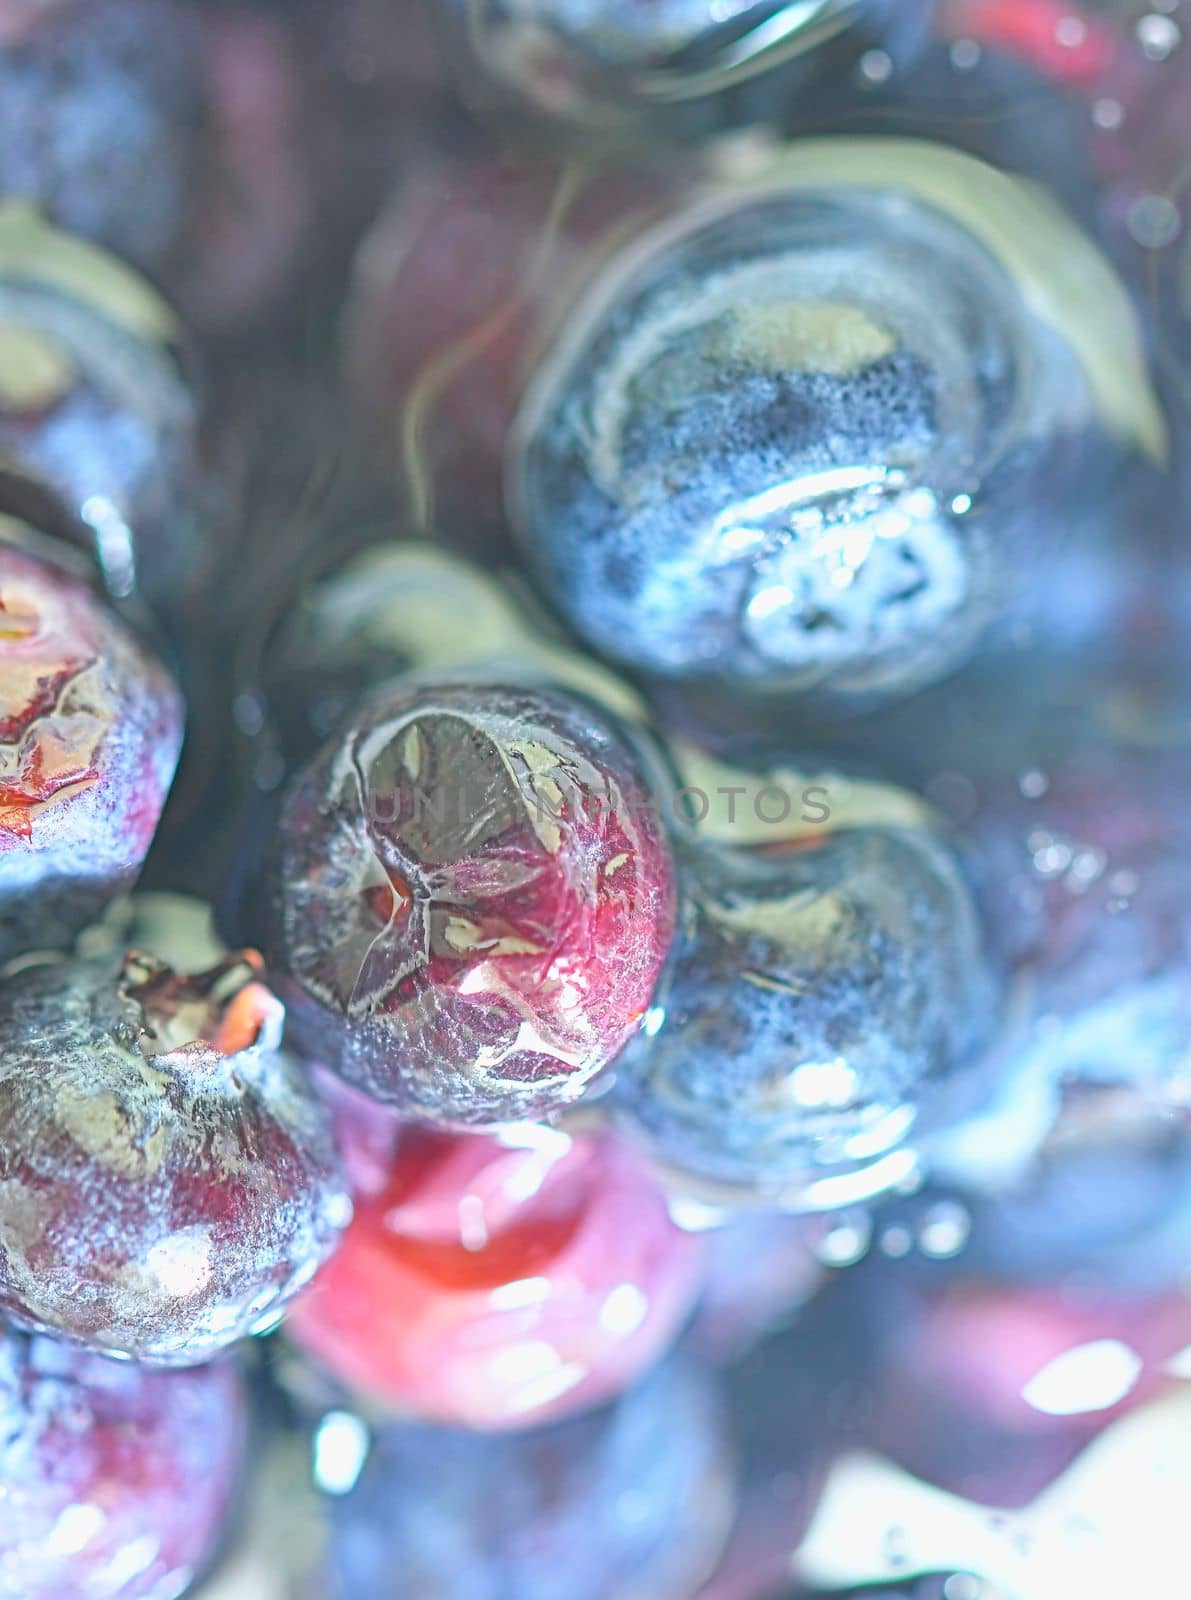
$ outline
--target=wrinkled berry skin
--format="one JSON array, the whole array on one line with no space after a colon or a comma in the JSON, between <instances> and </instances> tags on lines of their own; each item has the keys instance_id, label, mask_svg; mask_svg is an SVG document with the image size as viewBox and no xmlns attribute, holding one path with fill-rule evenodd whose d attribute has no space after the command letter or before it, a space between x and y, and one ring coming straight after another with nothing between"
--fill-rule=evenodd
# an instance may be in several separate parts
<instances>
[{"instance_id":1,"label":"wrinkled berry skin","mask_svg":"<svg viewBox=\"0 0 1191 1600\"><path fill-rule=\"evenodd\" d=\"M1056 324L1037 317L1013 270L957 205L953 216L915 191L907 150L942 185L987 185L990 217L998 205L1020 210L1023 191L974 161L929 146L830 140L790 147L784 185L697 206L636 241L599 276L531 380L512 434L508 483L510 510L531 566L550 599L595 649L662 677L709 680L760 691L809 693L847 703L903 692L941 676L969 654L988 624L1014 603L1041 532L1031 505L1041 478L1070 472L1085 497L1096 411L1080 356ZM839 174L833 189L799 181L798 150ZM1009 223L1017 231L1056 225L1053 213Z\"/></svg>"},{"instance_id":2,"label":"wrinkled berry skin","mask_svg":"<svg viewBox=\"0 0 1191 1600\"><path fill-rule=\"evenodd\" d=\"M176 765L181 743L182 702L167 675L80 581L12 546L0 543L0 962L33 948L65 945L106 902L131 884L149 847Z\"/></svg>"},{"instance_id":3,"label":"wrinkled berry skin","mask_svg":"<svg viewBox=\"0 0 1191 1600\"><path fill-rule=\"evenodd\" d=\"M159 265L177 239L184 217L200 111L200 99L190 25L184 13L168 0L3 0L0 4L0 192L30 199L64 228L95 240L144 268Z\"/></svg>"},{"instance_id":4,"label":"wrinkled berry skin","mask_svg":"<svg viewBox=\"0 0 1191 1600\"><path fill-rule=\"evenodd\" d=\"M329 1131L317 1101L291 1063L277 1052L283 1010L256 977L251 960L232 957L205 974L185 978L153 958L132 954L119 967L106 960L28 965L0 985L0 1026L8 1043L0 1075L0 1142L4 1150L0 1205L0 1304L21 1323L144 1361L170 1365L197 1365L235 1341L277 1321L289 1297L306 1282L328 1254L350 1213Z\"/></svg>"},{"instance_id":5,"label":"wrinkled berry skin","mask_svg":"<svg viewBox=\"0 0 1191 1600\"><path fill-rule=\"evenodd\" d=\"M675 923L673 869L660 810L631 748L590 704L547 690L414 682L376 696L295 782L284 807L274 879L272 965L282 976L295 1027L310 1054L377 1099L438 1122L466 1126L534 1116L573 1101L622 1048L645 1014Z\"/></svg>"},{"instance_id":6,"label":"wrinkled berry skin","mask_svg":"<svg viewBox=\"0 0 1191 1600\"><path fill-rule=\"evenodd\" d=\"M928 8L918 0L899 5L888 0L853 0L842 6L823 2L793 8L772 0L734 0L718 5L708 0L671 0L661 5L638 0L593 5L584 0L486 0L470 9L464 0L438 0L452 59L462 58L474 76L470 87L478 98L494 99L591 130L646 126L671 136L699 138L736 123L791 121L801 99L846 85L846 74L866 49L883 46L899 58L919 44Z\"/></svg>"},{"instance_id":7,"label":"wrinkled berry skin","mask_svg":"<svg viewBox=\"0 0 1191 1600\"><path fill-rule=\"evenodd\" d=\"M154 1600L186 1590L215 1554L237 1488L245 1444L245 1399L235 1367L222 1363L186 1372L165 1373L116 1362L42 1338L6 1330L0 1334L0 1592L1 1600Z\"/></svg>"},{"instance_id":8,"label":"wrinkled berry skin","mask_svg":"<svg viewBox=\"0 0 1191 1600\"><path fill-rule=\"evenodd\" d=\"M702 1253L699 1240L673 1226L660 1193L631 1149L610 1136L569 1135L554 1129L528 1124L498 1138L408 1129L397 1138L388 1171L356 1196L356 1214L340 1248L293 1310L288 1330L295 1342L351 1388L400 1412L455 1426L495 1429L517 1428L583 1410L613 1396L659 1356L676 1333L696 1297Z\"/></svg>"},{"instance_id":9,"label":"wrinkled berry skin","mask_svg":"<svg viewBox=\"0 0 1191 1600\"><path fill-rule=\"evenodd\" d=\"M40 485L91 546L107 587L119 599L138 591L156 607L176 603L200 560L199 523L205 492L197 444L198 406L179 364L172 313L151 288L121 263L81 241L51 229L20 206L0 204L0 451L25 477Z\"/></svg>"},{"instance_id":10,"label":"wrinkled berry skin","mask_svg":"<svg viewBox=\"0 0 1191 1600\"><path fill-rule=\"evenodd\" d=\"M700 840L685 859L685 895L677 945L643 1032L623 1059L616 1086L616 1105L668 1164L713 1182L802 1195L814 1207L817 1177L863 1169L902 1145L924 1101L972 1061L991 1029L995 989L971 895L947 846L923 830L864 827L819 835L796 846L736 849Z\"/></svg>"},{"instance_id":11,"label":"wrinkled berry skin","mask_svg":"<svg viewBox=\"0 0 1191 1600\"><path fill-rule=\"evenodd\" d=\"M607 1408L582 1418L497 1438L413 1425L389 1427L378 1435L361 1479L350 1494L332 1504L329 1600L383 1593L392 1572L400 1572L411 1594L434 1595L437 1600L488 1600L501 1593L527 1600L601 1600L683 1600L695 1591L723 1536L730 1499L725 1441L715 1394L697 1369L671 1362Z\"/></svg>"}]
</instances>

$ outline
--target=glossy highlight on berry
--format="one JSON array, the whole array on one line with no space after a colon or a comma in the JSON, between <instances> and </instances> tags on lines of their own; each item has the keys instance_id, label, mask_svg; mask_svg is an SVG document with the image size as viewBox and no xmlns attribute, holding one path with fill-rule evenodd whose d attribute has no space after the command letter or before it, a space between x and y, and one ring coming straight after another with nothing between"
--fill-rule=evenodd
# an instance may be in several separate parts
<instances>
[{"instance_id":1,"label":"glossy highlight on berry","mask_svg":"<svg viewBox=\"0 0 1191 1600\"><path fill-rule=\"evenodd\" d=\"M294 1308L287 1330L295 1342L353 1390L402 1413L464 1428L516 1429L590 1407L613 1396L659 1356L680 1328L697 1294L702 1255L698 1239L675 1228L658 1189L633 1151L611 1135L569 1134L547 1126L524 1124L495 1135L451 1135L412 1127L395 1134L387 1172L370 1159L373 1178L356 1199L356 1215L338 1251Z\"/></svg>"},{"instance_id":2,"label":"glossy highlight on berry","mask_svg":"<svg viewBox=\"0 0 1191 1600\"><path fill-rule=\"evenodd\" d=\"M993 1028L996 987L971 893L945 843L924 830L856 826L765 846L736 847L696 839L680 857L685 894L676 946L643 1032L623 1058L614 1091L616 1108L669 1167L680 1189L685 1176L767 1194L814 1209L841 1203L843 1188L858 1178L860 1195L906 1174L891 1157L905 1146L921 1110L950 1079L974 1067Z\"/></svg>"},{"instance_id":3,"label":"glossy highlight on berry","mask_svg":"<svg viewBox=\"0 0 1191 1600\"><path fill-rule=\"evenodd\" d=\"M736 180L694 189L688 203L634 239L597 274L531 378L508 446L507 489L511 516L536 579L569 622L595 649L657 676L856 703L904 693L944 675L969 655L990 624L1019 601L1042 537L1033 490L1053 473L1071 481L1074 496L1141 442L1160 451L1163 426L1143 371L1135 317L1106 264L1057 211L981 162L924 142L856 139L796 142ZM1035 291L1049 251L1080 263L1103 288L1101 323L1089 301L1048 302ZM1112 340L1128 380L1116 386L1106 356Z\"/></svg>"},{"instance_id":4,"label":"glossy highlight on berry","mask_svg":"<svg viewBox=\"0 0 1191 1600\"><path fill-rule=\"evenodd\" d=\"M271 966L281 976L296 1032L310 1054L380 1101L451 1126L481 1125L541 1114L576 1100L640 1026L670 942L674 919L674 873L661 809L632 745L591 704L552 690L416 680L382 690L295 781L284 806L272 890Z\"/></svg>"}]
</instances>

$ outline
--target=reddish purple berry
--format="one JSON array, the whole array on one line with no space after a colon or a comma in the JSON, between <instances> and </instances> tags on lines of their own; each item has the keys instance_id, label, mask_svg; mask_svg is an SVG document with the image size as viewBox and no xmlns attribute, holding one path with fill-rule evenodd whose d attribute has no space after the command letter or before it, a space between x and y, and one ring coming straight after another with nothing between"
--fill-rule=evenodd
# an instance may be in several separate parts
<instances>
[{"instance_id":1,"label":"reddish purple berry","mask_svg":"<svg viewBox=\"0 0 1191 1600\"><path fill-rule=\"evenodd\" d=\"M234 1366L222 1363L186 1372L156 1372L8 1330L0 1333L0 1600L165 1600L186 1590L217 1549L242 1467L245 1430L244 1397Z\"/></svg>"},{"instance_id":2,"label":"reddish purple berry","mask_svg":"<svg viewBox=\"0 0 1191 1600\"><path fill-rule=\"evenodd\" d=\"M0 544L0 962L36 947L65 945L110 898L130 886L148 849L176 766L181 742L182 707L175 688L163 670L80 581L20 550Z\"/></svg>"},{"instance_id":3,"label":"reddish purple berry","mask_svg":"<svg viewBox=\"0 0 1191 1600\"><path fill-rule=\"evenodd\" d=\"M0 1034L6 1042L0 1073L0 1304L21 1323L146 1361L182 1366L204 1361L235 1340L276 1323L287 1301L328 1255L350 1213L329 1131L315 1097L278 1049L283 1010L258 979L254 953L231 955L208 971L190 977L135 951L119 963L102 960L27 965L0 987Z\"/></svg>"},{"instance_id":4,"label":"reddish purple berry","mask_svg":"<svg viewBox=\"0 0 1191 1600\"><path fill-rule=\"evenodd\" d=\"M304 770L287 799L273 889L274 965L286 975L295 1020L310 1051L379 1100L458 1127L535 1116L575 1100L634 1033L648 1006L671 937L676 909L672 862L657 802L630 744L589 705L554 691L458 684L397 686L380 696Z\"/></svg>"}]
</instances>

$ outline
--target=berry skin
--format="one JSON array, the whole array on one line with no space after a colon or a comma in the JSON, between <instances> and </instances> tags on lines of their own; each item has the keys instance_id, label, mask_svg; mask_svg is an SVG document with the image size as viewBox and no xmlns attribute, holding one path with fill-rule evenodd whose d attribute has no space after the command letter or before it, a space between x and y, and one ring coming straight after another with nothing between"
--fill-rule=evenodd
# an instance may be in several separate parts
<instances>
[{"instance_id":1,"label":"berry skin","mask_svg":"<svg viewBox=\"0 0 1191 1600\"><path fill-rule=\"evenodd\" d=\"M519 677L585 693L619 715L639 721L645 710L636 695L612 673L569 646L507 584L435 544L412 542L370 548L332 573L306 587L265 636L250 684L249 725L267 733L286 768L304 765L368 693L413 670L421 675L515 668ZM457 627L461 616L467 617L467 629Z\"/></svg>"},{"instance_id":2,"label":"berry skin","mask_svg":"<svg viewBox=\"0 0 1191 1600\"><path fill-rule=\"evenodd\" d=\"M1137 724L1135 743L1121 725L1130 697L1121 683L1111 705L1116 728L1097 727L1088 717L1088 692L1062 728L1057 710L1019 732L1015 772L975 778L969 827L991 931L1016 976L1018 1025L1004 1042L998 1098L981 1121L945 1136L933 1158L948 1180L975 1193L984 1217L972 1240L984 1267L1028 1279L1074 1274L1083 1282L1152 1290L1185 1273L1191 1141L1187 1109L1191 1008L1189 995L1191 846L1185 803L1191 765L1157 725Z\"/></svg>"},{"instance_id":3,"label":"berry skin","mask_svg":"<svg viewBox=\"0 0 1191 1600\"><path fill-rule=\"evenodd\" d=\"M174 316L157 294L128 268L91 245L49 227L24 206L0 202L0 452L52 502L47 515L69 523L71 533L90 544L107 588L119 599L137 590L155 606L177 605L200 557L198 515L205 492L197 448L198 408L178 362Z\"/></svg>"},{"instance_id":4,"label":"berry skin","mask_svg":"<svg viewBox=\"0 0 1191 1600\"><path fill-rule=\"evenodd\" d=\"M1087 501L1088 448L1097 440L1102 473L1123 459L1102 437L1161 452L1164 427L1144 371L1132 309L1106 264L1061 216L1011 180L958 152L910 141L826 140L788 146L744 181L709 190L622 250L590 285L529 382L510 441L506 487L511 515L536 578L569 622L595 649L662 677L856 702L901 693L944 675L969 654L989 625L1031 590L1040 482L1073 470ZM1106 316L1054 291L1054 260L1078 258L1100 285ZM1105 381L1108 344L1130 375L1128 399Z\"/></svg>"},{"instance_id":5,"label":"berry skin","mask_svg":"<svg viewBox=\"0 0 1191 1600\"><path fill-rule=\"evenodd\" d=\"M181 743L182 705L169 677L80 581L16 548L0 542L0 963L31 949L66 944L106 902L131 884L149 847L176 765Z\"/></svg>"},{"instance_id":6,"label":"berry skin","mask_svg":"<svg viewBox=\"0 0 1191 1600\"><path fill-rule=\"evenodd\" d=\"M928 9L916 0L899 5L883 0L865 0L841 8L824 2L791 9L774 0L668 0L663 5L640 0L595 4L565 0L491 0L470 12L463 0L438 0L449 47L473 71L472 92L603 133L620 123L642 132L642 124L668 136L699 138L736 123L789 121L815 93L846 91L846 75L866 49L884 46L898 58L921 40Z\"/></svg>"},{"instance_id":7,"label":"berry skin","mask_svg":"<svg viewBox=\"0 0 1191 1600\"><path fill-rule=\"evenodd\" d=\"M490 1429L518 1428L590 1407L613 1396L658 1356L679 1328L698 1291L700 1241L673 1226L662 1197L631 1150L609 1135L576 1135L528 1124L495 1136L450 1135L410 1127L398 1136L388 1171L357 1196L356 1215L338 1251L294 1309L288 1328L293 1340L348 1386L401 1412L450 1425Z\"/></svg>"},{"instance_id":8,"label":"berry skin","mask_svg":"<svg viewBox=\"0 0 1191 1600\"><path fill-rule=\"evenodd\" d=\"M675 951L642 1034L625 1055L615 1088L617 1106L665 1162L696 1178L785 1196L816 1208L834 1187L815 1181L875 1167L904 1142L922 1106L975 1057L991 1030L994 989L972 898L947 847L924 830L860 827L764 848L730 847L699 839L684 857L685 899Z\"/></svg>"},{"instance_id":9,"label":"berry skin","mask_svg":"<svg viewBox=\"0 0 1191 1600\"><path fill-rule=\"evenodd\" d=\"M670 1362L610 1406L588 1416L499 1437L421 1426L390 1426L378 1434L363 1474L352 1493L331 1504L330 1600L383 1593L390 1574L398 1570L410 1592L443 1600L491 1600L498 1595L516 1595L519 1600L580 1600L683 1600L694 1592L723 1536L730 1498L726 1445L715 1395L698 1369Z\"/></svg>"},{"instance_id":10,"label":"berry skin","mask_svg":"<svg viewBox=\"0 0 1191 1600\"><path fill-rule=\"evenodd\" d=\"M297 779L284 805L273 885L271 966L283 975L292 1021L309 1053L378 1100L446 1124L466 1127L534 1116L572 1102L625 1045L646 1011L674 929L674 874L662 818L632 748L589 704L548 690L415 682L391 687L373 700Z\"/></svg>"},{"instance_id":11,"label":"berry skin","mask_svg":"<svg viewBox=\"0 0 1191 1600\"><path fill-rule=\"evenodd\" d=\"M822 1263L811 1247L804 1219L769 1210L741 1211L704 1234L707 1259L704 1286L691 1335L700 1354L716 1362L732 1361L746 1354L767 1335L785 1326L815 1296L826 1274ZM673 1208L680 1223L684 1220L679 1202Z\"/></svg>"},{"instance_id":12,"label":"berry skin","mask_svg":"<svg viewBox=\"0 0 1191 1600\"><path fill-rule=\"evenodd\" d=\"M0 0L0 193L27 198L69 231L91 238L144 267L158 266L177 240L184 217L199 116L199 95L190 25L184 11L165 0Z\"/></svg>"},{"instance_id":13,"label":"berry skin","mask_svg":"<svg viewBox=\"0 0 1191 1600\"><path fill-rule=\"evenodd\" d=\"M3 1330L0 1343L0 1600L157 1600L186 1590L215 1555L242 1470L245 1439L245 1399L235 1367L222 1363L186 1372L158 1372L110 1360L45 1339Z\"/></svg>"},{"instance_id":14,"label":"berry skin","mask_svg":"<svg viewBox=\"0 0 1191 1600\"><path fill-rule=\"evenodd\" d=\"M283 1009L259 980L255 955L230 956L209 971L186 976L150 956L132 952L125 959L36 963L14 972L0 988L0 1029L7 1044L0 1075L0 1145L4 1151L0 1206L0 1305L23 1324L147 1362L181 1366L203 1362L239 1338L269 1327L329 1253L350 1214L331 1137L316 1100L292 1064L278 1052Z\"/></svg>"},{"instance_id":15,"label":"berry skin","mask_svg":"<svg viewBox=\"0 0 1191 1600\"><path fill-rule=\"evenodd\" d=\"M1158 1295L1117 1295L1080 1286L992 1284L966 1274L962 1259L958 1267L939 1268L918 1263L867 1263L857 1273L857 1312L879 1333L881 1381L865 1424L871 1431L870 1442L924 1480L981 1503L1017 1507L1031 1503L1099 1432L1128 1410L1146 1403L1175 1383L1167 1365L1185 1349L1191 1330L1191 1302L1184 1288Z\"/></svg>"},{"instance_id":16,"label":"berry skin","mask_svg":"<svg viewBox=\"0 0 1191 1600\"><path fill-rule=\"evenodd\" d=\"M1055 1125L1025 1167L988 1192L964 1195L973 1220L965 1257L983 1273L1000 1280L1040 1283L1068 1280L1118 1293L1155 1294L1185 1279L1187 1268L1187 1241L1191 1234L1191 1135L1186 1116L1121 1086L1070 1085L1063 1091Z\"/></svg>"}]
</instances>

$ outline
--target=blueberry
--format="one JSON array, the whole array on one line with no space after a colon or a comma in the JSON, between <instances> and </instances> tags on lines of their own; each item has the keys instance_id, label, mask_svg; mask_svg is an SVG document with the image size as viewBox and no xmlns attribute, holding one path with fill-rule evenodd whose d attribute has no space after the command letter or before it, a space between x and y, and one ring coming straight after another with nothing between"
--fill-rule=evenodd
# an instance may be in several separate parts
<instances>
[{"instance_id":1,"label":"blueberry","mask_svg":"<svg viewBox=\"0 0 1191 1600\"><path fill-rule=\"evenodd\" d=\"M154 604L177 603L199 560L199 515L205 491L197 451L198 406L178 363L173 315L153 290L129 269L85 243L48 227L22 206L0 204L0 454L54 498L58 509L90 542L107 585L121 599L138 589Z\"/></svg>"},{"instance_id":2,"label":"blueberry","mask_svg":"<svg viewBox=\"0 0 1191 1600\"><path fill-rule=\"evenodd\" d=\"M192 175L200 109L200 93L190 21L170 0L18 0L0 13L0 192L29 198L64 228L93 239L142 266L158 266L176 242L184 220L187 187Z\"/></svg>"},{"instance_id":3,"label":"blueberry","mask_svg":"<svg viewBox=\"0 0 1191 1600\"><path fill-rule=\"evenodd\" d=\"M0 543L0 963L35 947L67 945L104 904L131 884L148 850L177 762L181 741L182 706L166 673L76 577L11 545ZM5 532L21 532L0 518Z\"/></svg>"},{"instance_id":4,"label":"blueberry","mask_svg":"<svg viewBox=\"0 0 1191 1600\"><path fill-rule=\"evenodd\" d=\"M616 1104L668 1163L697 1177L823 1203L840 1188L830 1177L888 1168L885 1158L904 1144L921 1108L970 1065L991 1031L995 990L972 897L947 846L924 829L856 827L783 847L733 847L699 839L682 860L684 892L677 945L642 1032L621 1061Z\"/></svg>"},{"instance_id":5,"label":"blueberry","mask_svg":"<svg viewBox=\"0 0 1191 1600\"><path fill-rule=\"evenodd\" d=\"M697 1292L702 1255L698 1241L671 1222L664 1199L634 1151L609 1134L575 1134L527 1123L495 1136L445 1134L384 1121L362 1143L358 1116L347 1122L339 1123L358 1190L355 1216L339 1250L295 1307L287 1331L336 1378L373 1403L453 1426L513 1430L581 1410L610 1398L658 1358L679 1331Z\"/></svg>"},{"instance_id":6,"label":"blueberry","mask_svg":"<svg viewBox=\"0 0 1191 1600\"><path fill-rule=\"evenodd\" d=\"M234 1367L223 1363L184 1372L157 1372L4 1329L0 1334L0 1596L10 1600L151 1600L181 1593L211 1563L232 1508L244 1460L246 1423L244 1394Z\"/></svg>"},{"instance_id":7,"label":"blueberry","mask_svg":"<svg viewBox=\"0 0 1191 1600\"><path fill-rule=\"evenodd\" d=\"M1088 448L1105 432L1161 450L1162 423L1144 377L1131 309L1105 265L1071 227L1009 180L957 152L885 141L825 141L791 147L747 183L725 189L634 241L597 278L530 382L510 444L509 507L535 575L571 624L597 649L654 675L855 701L901 693L942 675L970 653L985 628L1036 583L1039 485L1069 471L1089 502ZM1074 296L1054 296L1054 260L1076 258L1101 287L1102 321ZM1108 384L1105 357L1113 340L1129 391ZM1101 474L1122 457L1099 445Z\"/></svg>"},{"instance_id":8,"label":"blueberry","mask_svg":"<svg viewBox=\"0 0 1191 1600\"><path fill-rule=\"evenodd\" d=\"M430 1427L392 1426L378 1433L362 1475L352 1492L332 1503L328 1596L380 1595L397 1571L410 1592L450 1600L605 1600L609 1596L681 1600L700 1582L722 1539L730 1500L730 1477L716 1396L697 1369L671 1363L604 1410L585 1417L496 1439Z\"/></svg>"},{"instance_id":9,"label":"blueberry","mask_svg":"<svg viewBox=\"0 0 1191 1600\"><path fill-rule=\"evenodd\" d=\"M310 1053L379 1100L452 1125L477 1125L537 1114L575 1100L640 1025L669 945L675 909L672 864L660 807L632 745L589 703L552 691L463 682L414 682L381 690L298 777L285 802L272 881L271 965L283 976L295 1026Z\"/></svg>"},{"instance_id":10,"label":"blueberry","mask_svg":"<svg viewBox=\"0 0 1191 1600\"><path fill-rule=\"evenodd\" d=\"M230 955L206 972L184 975L151 955L132 952L124 958L29 962L0 984L0 1026L5 1042L0 1094L4 1179L0 1211L0 1301L10 1318L105 1350L160 1364L192 1365L277 1321L287 1301L327 1256L350 1212L332 1142L317 1103L294 1066L278 1053L283 1009L258 979L259 957Z\"/></svg>"}]
</instances>

